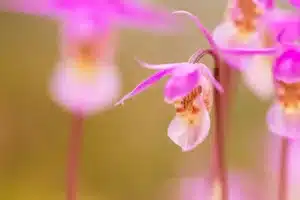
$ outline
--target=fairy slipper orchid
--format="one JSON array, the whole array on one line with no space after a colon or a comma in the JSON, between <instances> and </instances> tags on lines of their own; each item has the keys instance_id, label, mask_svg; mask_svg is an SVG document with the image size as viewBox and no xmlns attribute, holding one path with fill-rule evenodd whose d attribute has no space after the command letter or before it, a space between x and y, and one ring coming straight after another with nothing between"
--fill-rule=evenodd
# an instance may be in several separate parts
<instances>
[{"instance_id":1,"label":"fairy slipper orchid","mask_svg":"<svg viewBox=\"0 0 300 200\"><path fill-rule=\"evenodd\" d=\"M140 61L141 65L147 68L158 70L155 74L142 82L132 91L123 97L117 104L123 104L124 101L140 93L161 79L166 76L171 76L170 77L165 86L164 94L166 103L174 106L176 111L176 115L169 125L168 132L169 138L176 144L181 147L182 151L189 151L193 149L207 137L210 127L210 118L209 114L212 107L213 99L213 86L217 88L219 91L223 91L221 85L216 81L208 68L204 64L182 63L175 63L154 65L145 63Z\"/></svg>"},{"instance_id":2,"label":"fairy slipper orchid","mask_svg":"<svg viewBox=\"0 0 300 200\"><path fill-rule=\"evenodd\" d=\"M228 20L216 28L212 35L208 30L203 26L198 18L192 14L186 11L176 11L175 14L184 14L190 17L195 22L210 44L213 50L219 54L229 65L242 71L246 85L261 99L268 99L273 93L273 84L271 76L271 67L272 59L270 56L274 56L275 50L272 45L268 45L269 48L266 48L265 44L269 44L270 40L266 37L262 38L256 30L256 17L253 21L253 26L249 25L250 21L249 20L243 25L236 22ZM257 73L259 70L259 76L253 76L253 73ZM256 4L252 3L254 7ZM259 69L264 68L263 71ZM267 65L263 67L262 65ZM266 55L269 55L267 58Z\"/></svg>"},{"instance_id":3,"label":"fairy slipper orchid","mask_svg":"<svg viewBox=\"0 0 300 200\"><path fill-rule=\"evenodd\" d=\"M52 99L63 107L72 112L79 112L85 114L89 114L109 108L119 95L120 87L120 79L118 70L114 62L114 58L115 40L114 35L117 29L123 27L134 27L152 30L166 30L170 28L175 24L170 14L156 8L142 5L133 0L119 1L121 0L60 0L36 1L30 2L20 0L10 2L6 1L6 5L0 7L5 10L46 17L58 21L60 26L60 45L61 55L51 80L50 90Z\"/></svg>"},{"instance_id":4,"label":"fairy slipper orchid","mask_svg":"<svg viewBox=\"0 0 300 200\"><path fill-rule=\"evenodd\" d=\"M262 41L258 40L251 39L256 36L257 32L256 25L257 19L263 14L264 10L260 4L256 3L252 0L237 0L232 2L229 9L227 19L215 28L212 35L215 42L219 47L233 48L260 47ZM243 60L239 56L233 55L227 55L224 58L231 66L240 69L244 69Z\"/></svg>"},{"instance_id":5,"label":"fairy slipper orchid","mask_svg":"<svg viewBox=\"0 0 300 200\"><path fill-rule=\"evenodd\" d=\"M292 138L299 138L300 124L300 69L300 53L299 49L295 49L286 50L282 55L278 57L274 65L273 72L275 88L276 88L276 97L275 101L269 110L267 116L268 127L270 131L276 134L287 137Z\"/></svg>"},{"instance_id":6,"label":"fairy slipper orchid","mask_svg":"<svg viewBox=\"0 0 300 200\"><path fill-rule=\"evenodd\" d=\"M256 48L269 47L274 45L269 45L270 41L266 41L268 37L259 33L258 28L258 21L263 16L266 11L265 5L261 2L250 0L243 1L239 0L235 0L231 6L227 20L218 26L216 28L213 33L213 37L218 46L232 48ZM238 55L228 55L224 54L223 57L228 65L241 71L245 84L259 99L266 100L272 96L274 90L271 75L272 57L258 56L254 56L242 57Z\"/></svg>"}]
</instances>

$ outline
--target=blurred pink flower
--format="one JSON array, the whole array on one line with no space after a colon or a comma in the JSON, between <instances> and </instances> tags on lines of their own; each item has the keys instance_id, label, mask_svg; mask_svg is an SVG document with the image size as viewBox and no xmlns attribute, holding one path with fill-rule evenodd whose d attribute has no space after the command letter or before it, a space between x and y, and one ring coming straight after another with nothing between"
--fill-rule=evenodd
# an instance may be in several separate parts
<instances>
[{"instance_id":1,"label":"blurred pink flower","mask_svg":"<svg viewBox=\"0 0 300 200\"><path fill-rule=\"evenodd\" d=\"M274 81L276 89L276 96L275 101L269 110L267 115L267 119L269 130L274 133L287 137L292 138L300 138L299 132L300 130L300 67L300 49L295 48L284 51L276 60L274 65L273 70Z\"/></svg>"},{"instance_id":2,"label":"blurred pink flower","mask_svg":"<svg viewBox=\"0 0 300 200\"><path fill-rule=\"evenodd\" d=\"M221 200L220 192L220 186L218 182L212 182L207 176L202 178L182 178L180 186L181 195L180 200ZM240 174L234 173L229 173L228 184L229 191L229 195L228 200L244 200L263 199L259 190L258 184L254 185L248 176Z\"/></svg>"},{"instance_id":3,"label":"blurred pink flower","mask_svg":"<svg viewBox=\"0 0 300 200\"><path fill-rule=\"evenodd\" d=\"M0 2L0 10L12 12L19 12L32 15L42 16L64 21L66 17L71 18L75 21L80 24L86 22L86 20L93 20L98 26L94 28L101 29L105 29L104 24L114 23L118 26L122 25L150 29L157 28L166 30L172 26L169 25L174 25L173 20L170 15L162 9L148 5L147 6L140 3L136 0L33 0L29 2L26 0L5 0ZM79 15L84 14L90 19L80 18Z\"/></svg>"},{"instance_id":4,"label":"blurred pink flower","mask_svg":"<svg viewBox=\"0 0 300 200\"><path fill-rule=\"evenodd\" d=\"M271 33L271 37L275 38L279 35L284 31L284 34L282 34L281 39L282 42L291 42L295 41L299 39L300 32L299 27L300 21L300 17L298 13L293 11L280 9L281 8L274 8L266 11L259 21L259 29L265 31L267 31L270 35Z\"/></svg>"},{"instance_id":5,"label":"blurred pink flower","mask_svg":"<svg viewBox=\"0 0 300 200\"><path fill-rule=\"evenodd\" d=\"M300 8L300 0L289 0L289 3L295 7Z\"/></svg>"},{"instance_id":6,"label":"blurred pink flower","mask_svg":"<svg viewBox=\"0 0 300 200\"><path fill-rule=\"evenodd\" d=\"M260 34L258 27L258 21L263 16L266 11L266 7L265 2L249 0L242 1L240 0L235 0L229 9L229 13L226 20L216 27L213 33L213 37L217 45L221 47L236 48L259 48L266 47L266 36ZM231 55L223 54L223 57L228 64L236 69L241 70L244 81L247 87L258 97L263 100L269 99L273 94L274 89L273 86L271 74L271 70L272 58L264 56L264 57L258 55L252 56L242 57L238 55Z\"/></svg>"},{"instance_id":7,"label":"blurred pink flower","mask_svg":"<svg viewBox=\"0 0 300 200\"><path fill-rule=\"evenodd\" d=\"M209 113L212 107L213 95L212 83L219 91L223 91L221 85L215 80L210 71L204 64L180 63L176 63L153 65L148 64L140 61L141 65L147 68L152 69L159 70L158 72L142 82L132 91L123 97L117 104L123 104L124 101L140 93L167 75L171 76L165 86L164 94L166 103L174 105L176 110L176 116L171 122L168 129L168 135L173 142L182 148L182 151L190 151L205 139L209 132L210 126L210 118Z\"/></svg>"},{"instance_id":8,"label":"blurred pink flower","mask_svg":"<svg viewBox=\"0 0 300 200\"><path fill-rule=\"evenodd\" d=\"M289 147L286 167L287 165L287 184L288 200L298 200L300 196L299 186L300 184L300 159L299 155L300 147L300 142L297 140L289 140ZM269 184L268 193L268 199L276 199L277 193L273 191L277 191L278 183L278 173L280 170L280 163L279 152L282 139L281 137L274 137L274 135L268 138L268 148L266 152L267 159L266 160L266 172L268 172L268 181L269 179L268 186Z\"/></svg>"},{"instance_id":9,"label":"blurred pink flower","mask_svg":"<svg viewBox=\"0 0 300 200\"><path fill-rule=\"evenodd\" d=\"M287 40L283 40L284 36L290 32L284 32L284 29L276 35L276 46L269 48L252 48L232 47L226 48L219 44L215 44L213 40L208 32L196 17L189 13L184 11L179 11L188 15L195 21L214 49L227 59L226 55L233 56L246 57L243 62L250 63L247 60L247 54L253 56L253 55L264 56L268 55L273 57L273 60L267 64L271 66L262 66L265 67L269 67L270 72L269 74L270 84L275 90L276 100L275 102L269 111L267 117L267 121L270 131L275 133L289 137L299 137L297 133L300 131L300 103L299 99L300 81L300 70L298 69L300 64L300 51L298 45L291 43L286 43ZM252 77L260 76L261 71L255 71L255 70L250 73ZM292 41L292 37L286 37L288 39ZM255 87L259 88L264 86L258 85ZM287 18L287 26L289 26Z\"/></svg>"},{"instance_id":10,"label":"blurred pink flower","mask_svg":"<svg viewBox=\"0 0 300 200\"><path fill-rule=\"evenodd\" d=\"M115 42L113 35L116 29L127 26L135 27L152 30L166 30L175 26L172 16L166 12L157 8L142 5L133 0L71 0L33 1L31 2L18 0L20 1L5 2L7 3L0 8L15 12L22 12L28 14L42 16L59 21L61 26L60 30L61 42L61 56L53 75L51 82L50 91L53 100L70 111L88 114L103 110L110 107L119 95L120 87L120 80L119 74L114 62L114 54Z\"/></svg>"}]
</instances>

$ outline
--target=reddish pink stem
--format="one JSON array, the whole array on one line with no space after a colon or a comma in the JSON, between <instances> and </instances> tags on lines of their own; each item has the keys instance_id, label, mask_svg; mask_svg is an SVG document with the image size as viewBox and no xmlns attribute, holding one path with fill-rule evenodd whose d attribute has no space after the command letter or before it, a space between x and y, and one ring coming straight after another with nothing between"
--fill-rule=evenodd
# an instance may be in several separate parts
<instances>
[{"instance_id":1,"label":"reddish pink stem","mask_svg":"<svg viewBox=\"0 0 300 200\"><path fill-rule=\"evenodd\" d=\"M79 156L81 143L83 132L83 116L79 113L74 113L72 117L71 131L70 135L68 155L67 172L67 176L66 185L67 189L66 196L66 200L76 200L77 198L77 194L76 196L77 190L77 175Z\"/></svg>"},{"instance_id":2,"label":"reddish pink stem","mask_svg":"<svg viewBox=\"0 0 300 200\"><path fill-rule=\"evenodd\" d=\"M281 140L280 159L279 171L278 190L278 200L288 200L288 162L289 146L289 142L287 138L282 138Z\"/></svg>"},{"instance_id":3,"label":"reddish pink stem","mask_svg":"<svg viewBox=\"0 0 300 200\"><path fill-rule=\"evenodd\" d=\"M214 98L215 108L215 132L213 138L212 151L213 155L213 165L214 175L220 184L221 188L221 199L219 200L228 200L228 190L227 173L225 153L225 123L226 101L222 100L221 95L218 91L215 90ZM221 78L221 74L220 63L218 60L217 55L215 55L215 77L218 81L222 83Z\"/></svg>"},{"instance_id":4,"label":"reddish pink stem","mask_svg":"<svg viewBox=\"0 0 300 200\"><path fill-rule=\"evenodd\" d=\"M212 167L214 179L217 180L220 185L221 191L221 200L228 200L228 190L227 175L227 171L225 159L225 128L226 130L225 121L226 117L228 108L226 107L229 103L229 99L227 95L223 97L225 99L221 99L221 94L215 89L214 99L215 103L215 114L216 118L215 122L216 126L215 131L212 150L213 157L212 158ZM230 77L230 71L221 69L221 64L220 60L218 56L214 51L209 49L205 50L199 49L189 60L189 62L194 63L198 63L202 57L208 54L212 56L214 60L215 64L215 68L214 75L217 80L223 85L227 85L225 89L230 89L230 85L231 83L229 79ZM229 93L230 92L225 90L225 92ZM222 67L227 67L226 65Z\"/></svg>"}]
</instances>

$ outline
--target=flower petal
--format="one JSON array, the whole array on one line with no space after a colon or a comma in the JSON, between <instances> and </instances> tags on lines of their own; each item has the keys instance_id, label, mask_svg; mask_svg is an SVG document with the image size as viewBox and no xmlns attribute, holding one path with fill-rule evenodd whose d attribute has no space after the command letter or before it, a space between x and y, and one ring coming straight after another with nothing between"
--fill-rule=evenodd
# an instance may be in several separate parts
<instances>
[{"instance_id":1,"label":"flower petal","mask_svg":"<svg viewBox=\"0 0 300 200\"><path fill-rule=\"evenodd\" d=\"M189 12L184 10L177 10L179 11L174 11L173 14L182 14L186 15L191 19L192 19L204 36L210 45L212 49L216 51L218 50L215 42L211 34L208 29L205 28L205 27L196 16Z\"/></svg>"},{"instance_id":2,"label":"flower petal","mask_svg":"<svg viewBox=\"0 0 300 200\"><path fill-rule=\"evenodd\" d=\"M298 82L300 81L300 67L299 69L300 61L300 51L294 49L290 49L281 54L275 61L275 63L273 69L274 78L277 80L281 80L287 83L291 83Z\"/></svg>"},{"instance_id":3,"label":"flower petal","mask_svg":"<svg viewBox=\"0 0 300 200\"><path fill-rule=\"evenodd\" d=\"M261 47L261 41L256 32L252 33L242 34L236 29L235 25L231 22L226 22L217 26L213 33L213 37L216 43L219 47L221 53L223 53L222 58L231 66L235 68L240 70L244 69L243 63L244 63L243 59L247 59L247 57L241 57L237 52L233 54L233 52L229 53L228 51L225 55L225 49L228 48L234 49L239 48L256 48Z\"/></svg>"},{"instance_id":4,"label":"flower petal","mask_svg":"<svg viewBox=\"0 0 300 200\"><path fill-rule=\"evenodd\" d=\"M246 56L263 55L272 55L276 54L279 50L278 48L220 48L220 52L224 54L233 54L241 56Z\"/></svg>"},{"instance_id":5,"label":"flower petal","mask_svg":"<svg viewBox=\"0 0 300 200\"><path fill-rule=\"evenodd\" d=\"M234 25L230 22L224 23L224 27L221 28L221 24L220 26L220 30L215 33L212 34L205 28L197 17L191 13L183 10L179 10L181 11L176 11L172 13L175 14L184 14L190 17L196 24L200 30L202 32L212 48L216 51L220 51L224 53L230 54L243 55L254 55L258 54L263 55L267 55L274 54L278 51L277 48L265 48L261 49L255 48L224 48L224 32L226 33L225 37L228 37L228 33L231 36L236 34L232 34L232 30L234 30L234 33L236 33L235 27L233 27ZM230 27L225 27L229 24L232 24L228 26ZM216 34L215 36L213 35Z\"/></svg>"},{"instance_id":6,"label":"flower petal","mask_svg":"<svg viewBox=\"0 0 300 200\"><path fill-rule=\"evenodd\" d=\"M156 73L150 77L141 82L138 86L129 93L124 96L124 97L119 101L114 105L119 105L124 103L124 101L142 92L155 83L171 73L173 69L164 69L166 70L162 70Z\"/></svg>"},{"instance_id":7,"label":"flower petal","mask_svg":"<svg viewBox=\"0 0 300 200\"><path fill-rule=\"evenodd\" d=\"M299 139L300 137L300 113L296 113L290 114L285 113L283 109L280 105L280 104L276 102L272 105L267 114L267 122L269 131L275 134L277 134L281 136L286 137L293 139Z\"/></svg>"},{"instance_id":8,"label":"flower petal","mask_svg":"<svg viewBox=\"0 0 300 200\"><path fill-rule=\"evenodd\" d=\"M156 64L158 65L152 64L150 64L143 61L137 59L137 60L140 64L141 65L149 69L168 69L173 68L175 69L172 74L172 75L179 76L184 76L192 72L196 69L197 69L205 76L211 81L218 91L223 92L223 89L219 82L216 80L207 66L201 63L190 63L186 62L178 63Z\"/></svg>"},{"instance_id":9,"label":"flower petal","mask_svg":"<svg viewBox=\"0 0 300 200\"><path fill-rule=\"evenodd\" d=\"M273 96L274 92L274 86L272 74L272 59L267 57L256 56L246 61L248 62L243 65L245 65L245 69L244 69L242 74L246 85L257 97L263 100L267 100L271 98Z\"/></svg>"},{"instance_id":10,"label":"flower petal","mask_svg":"<svg viewBox=\"0 0 300 200\"><path fill-rule=\"evenodd\" d=\"M175 75L170 78L166 84L164 92L165 100L167 102L173 102L177 99L185 96L192 91L195 87L199 85L199 81L200 75L198 70L196 69L190 73L179 76L180 75Z\"/></svg>"},{"instance_id":11,"label":"flower petal","mask_svg":"<svg viewBox=\"0 0 300 200\"><path fill-rule=\"evenodd\" d=\"M202 143L207 136L208 136L210 127L210 118L209 114L207 110L203 108L203 110L201 110L201 114L199 115L200 121L201 122L197 125L192 125L188 124L187 120L186 120L179 116L176 116L171 122L168 128L168 135L171 140L176 144L181 147L182 151L187 152L185 151L190 151L195 148L198 144Z\"/></svg>"},{"instance_id":12,"label":"flower petal","mask_svg":"<svg viewBox=\"0 0 300 200\"><path fill-rule=\"evenodd\" d=\"M113 4L115 11L115 17L117 17L118 22L116 23L120 23L123 25L128 26L132 26L145 29L160 29L164 30L167 28L171 28L175 27L175 19L167 12L162 9L148 5L143 5L134 0L130 0L122 1L118 0L113 3Z\"/></svg>"},{"instance_id":13,"label":"flower petal","mask_svg":"<svg viewBox=\"0 0 300 200\"><path fill-rule=\"evenodd\" d=\"M142 66L148 69L153 69L157 70L166 69L174 68L182 66L185 66L187 64L191 64L186 62L178 63L174 63L158 64L150 64L136 58L135 60Z\"/></svg>"},{"instance_id":14,"label":"flower petal","mask_svg":"<svg viewBox=\"0 0 300 200\"><path fill-rule=\"evenodd\" d=\"M26 14L44 16L51 17L56 14L55 13L55 9L53 4L51 0L32 0L29 2L26 0L12 0L14 1L8 0L1 0L0 3L0 11L14 12L18 13L22 13Z\"/></svg>"},{"instance_id":15,"label":"flower petal","mask_svg":"<svg viewBox=\"0 0 300 200\"><path fill-rule=\"evenodd\" d=\"M287 42L296 41L299 37L299 31L298 26L300 22L300 19L298 15L294 12L292 12L288 10L276 9L272 9L264 14L262 18L260 19L259 24L259 25L263 27L267 27L267 30L271 32L276 38L284 29L284 34L282 37L282 41Z\"/></svg>"},{"instance_id":16,"label":"flower petal","mask_svg":"<svg viewBox=\"0 0 300 200\"><path fill-rule=\"evenodd\" d=\"M194 64L192 63L183 63L185 64L178 65L174 70L172 73L172 76L167 83L165 87L165 100L167 103L171 103L175 101L177 99L185 96L189 93L196 87L200 84L200 80L204 79L202 78L206 78L210 81L209 82L213 84L218 91L223 92L223 88L219 82L215 79L208 67L201 63Z\"/></svg>"},{"instance_id":17,"label":"flower petal","mask_svg":"<svg viewBox=\"0 0 300 200\"><path fill-rule=\"evenodd\" d=\"M58 65L54 72L51 82L50 89L51 96L53 100L71 112L75 112L79 111L87 114L91 114L97 111L101 111L105 110L113 105L113 103L119 95L120 87L120 80L119 73L116 67L112 65L101 63L99 63L99 67L91 69L93 71L82 71L85 69L80 69L76 68L72 62L67 60L68 61L61 61Z\"/></svg>"}]
</instances>

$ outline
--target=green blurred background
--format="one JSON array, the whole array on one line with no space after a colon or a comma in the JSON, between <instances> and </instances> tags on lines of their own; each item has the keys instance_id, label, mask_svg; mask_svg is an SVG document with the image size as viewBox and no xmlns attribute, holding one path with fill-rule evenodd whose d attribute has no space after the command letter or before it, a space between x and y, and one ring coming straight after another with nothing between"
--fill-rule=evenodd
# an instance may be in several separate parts
<instances>
[{"instance_id":1,"label":"green blurred background","mask_svg":"<svg viewBox=\"0 0 300 200\"><path fill-rule=\"evenodd\" d=\"M58 56L57 24L52 21L30 16L1 12L0 17L0 146L0 199L13 200L64 200L67 142L70 126L70 115L52 102L48 95L48 81ZM80 162L79 179L79 199L90 200L178 200L178 190L171 185L176 185L181 177L189 177L202 176L209 167L209 157L211 137L193 151L184 153L168 139L166 132L168 124L174 115L174 109L163 102L163 85L163 81L125 104L125 106L118 107L89 118L85 123L85 132ZM208 47L207 43L192 22L187 19L186 31L177 35L161 35L135 30L125 30L121 32L120 44L116 58L123 77L123 95L136 85L153 71L141 69L134 60L135 56L150 63L182 62L186 60L199 47ZM239 79L237 90L233 91L234 99L232 108L230 134L227 138L227 160L231 170L243 171L252 176L256 181L261 182L264 174L262 158L267 134L265 123L265 113L269 103L263 103L256 99ZM226 0L158 0L154 2L173 10L184 9L196 14L211 31L222 19L226 4ZM211 65L210 59L204 59L206 64Z\"/></svg>"}]
</instances>

